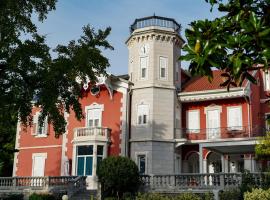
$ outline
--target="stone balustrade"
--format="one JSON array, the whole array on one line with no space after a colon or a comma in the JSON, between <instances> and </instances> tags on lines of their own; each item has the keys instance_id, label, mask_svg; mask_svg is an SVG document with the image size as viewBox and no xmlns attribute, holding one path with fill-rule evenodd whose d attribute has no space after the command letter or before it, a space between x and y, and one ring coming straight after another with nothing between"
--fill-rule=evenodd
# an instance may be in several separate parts
<instances>
[{"instance_id":1,"label":"stone balustrade","mask_svg":"<svg viewBox=\"0 0 270 200\"><path fill-rule=\"evenodd\" d=\"M74 140L77 141L88 139L89 140L96 140L100 141L109 142L110 141L110 137L111 129L103 127L79 127L74 129Z\"/></svg>"}]
</instances>

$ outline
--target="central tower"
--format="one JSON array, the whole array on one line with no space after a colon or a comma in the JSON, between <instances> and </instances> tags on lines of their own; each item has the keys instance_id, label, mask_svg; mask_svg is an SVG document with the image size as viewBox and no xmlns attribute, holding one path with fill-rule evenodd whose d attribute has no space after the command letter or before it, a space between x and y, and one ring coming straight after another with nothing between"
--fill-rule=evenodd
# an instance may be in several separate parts
<instances>
[{"instance_id":1,"label":"central tower","mask_svg":"<svg viewBox=\"0 0 270 200\"><path fill-rule=\"evenodd\" d=\"M131 120L131 129L130 140L131 158L138 164L140 172L144 174L175 173L175 160L176 156L175 151L175 140L177 136L176 128L180 128L180 106L178 103L176 95L181 86L180 63L179 58L183 41L180 35L180 25L174 19L154 16L134 20L136 21L130 27L131 34L126 42L129 52L129 73L130 79L134 84L132 91Z\"/></svg>"}]
</instances>

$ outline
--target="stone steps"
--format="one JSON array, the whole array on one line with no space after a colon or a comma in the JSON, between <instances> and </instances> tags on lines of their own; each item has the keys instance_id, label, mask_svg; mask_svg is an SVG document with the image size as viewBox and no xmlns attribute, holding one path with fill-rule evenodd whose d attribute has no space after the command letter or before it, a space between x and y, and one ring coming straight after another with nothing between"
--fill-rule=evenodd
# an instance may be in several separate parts
<instances>
[{"instance_id":1,"label":"stone steps","mask_svg":"<svg viewBox=\"0 0 270 200\"><path fill-rule=\"evenodd\" d=\"M83 190L85 191L81 191L71 197L70 200L95 200L96 198L96 194L97 194L96 190Z\"/></svg>"}]
</instances>

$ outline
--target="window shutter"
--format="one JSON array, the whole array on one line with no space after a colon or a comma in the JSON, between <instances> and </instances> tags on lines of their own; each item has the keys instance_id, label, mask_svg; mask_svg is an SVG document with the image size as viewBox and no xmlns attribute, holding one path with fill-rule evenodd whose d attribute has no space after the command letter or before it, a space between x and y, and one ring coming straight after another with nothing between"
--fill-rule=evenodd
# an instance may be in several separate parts
<instances>
[{"instance_id":1,"label":"window shutter","mask_svg":"<svg viewBox=\"0 0 270 200\"><path fill-rule=\"evenodd\" d=\"M192 111L188 111L187 116L188 119L187 120L188 123L187 126L188 129L193 132L198 132L200 128L199 115L199 111L197 110L190 110Z\"/></svg>"},{"instance_id":2,"label":"window shutter","mask_svg":"<svg viewBox=\"0 0 270 200\"><path fill-rule=\"evenodd\" d=\"M242 117L241 108L239 107L231 107L229 108L228 109L228 122L227 126L231 129L233 129L237 130L242 129Z\"/></svg>"},{"instance_id":3,"label":"window shutter","mask_svg":"<svg viewBox=\"0 0 270 200\"><path fill-rule=\"evenodd\" d=\"M47 116L44 120L44 121L43 128L44 126L43 130L43 134L48 135L48 118Z\"/></svg>"}]
</instances>

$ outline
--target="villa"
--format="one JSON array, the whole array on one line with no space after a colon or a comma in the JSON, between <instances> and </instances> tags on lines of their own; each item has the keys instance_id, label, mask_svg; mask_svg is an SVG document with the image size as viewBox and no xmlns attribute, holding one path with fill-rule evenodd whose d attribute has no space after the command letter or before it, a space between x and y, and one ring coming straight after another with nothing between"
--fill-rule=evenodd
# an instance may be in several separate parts
<instances>
[{"instance_id":1,"label":"villa","mask_svg":"<svg viewBox=\"0 0 270 200\"><path fill-rule=\"evenodd\" d=\"M65 114L67 124L65 133L58 138L55 137L52 125L46 122L41 126L38 120L40 113L40 108L33 108L33 126L24 127L19 121L17 128L16 147L19 151L15 153L13 176L87 176L86 180L90 189L97 189L96 169L101 160L109 156L128 156L137 163L140 173L145 175L166 174L197 173L236 173L245 169L255 172L260 171L270 163L255 160L254 149L257 137L264 135L268 127L265 119L270 112L269 107L264 103L267 95L270 91L270 74L259 70L250 72L258 81L257 86L245 80L241 87L231 87L229 91L220 85L224 81L219 70L213 71L213 80L211 84L206 77L191 77L181 66L179 59L184 41L180 34L181 26L174 19L156 16L152 16L135 20L130 29L130 35L126 42L129 51L128 64L128 74L120 76L112 75L105 77L100 77L95 85L88 83L83 86L84 97L80 101L85 118L78 122L73 111Z\"/></svg>"}]
</instances>

